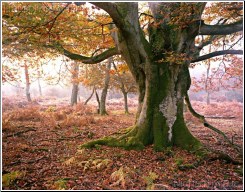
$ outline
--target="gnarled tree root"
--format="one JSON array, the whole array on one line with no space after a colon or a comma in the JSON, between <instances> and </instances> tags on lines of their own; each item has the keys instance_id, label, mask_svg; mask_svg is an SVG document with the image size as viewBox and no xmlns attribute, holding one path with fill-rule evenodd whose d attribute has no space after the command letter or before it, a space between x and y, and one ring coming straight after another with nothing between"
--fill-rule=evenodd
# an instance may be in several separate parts
<instances>
[{"instance_id":1,"label":"gnarled tree root","mask_svg":"<svg viewBox=\"0 0 245 192\"><path fill-rule=\"evenodd\" d=\"M96 140L90 141L80 146L82 148L92 148L97 146L98 145L104 145L112 147L120 147L128 150L132 149L137 150L142 150L144 147L143 143L135 136L136 127L134 126L113 134L112 135L101 138Z\"/></svg>"}]
</instances>

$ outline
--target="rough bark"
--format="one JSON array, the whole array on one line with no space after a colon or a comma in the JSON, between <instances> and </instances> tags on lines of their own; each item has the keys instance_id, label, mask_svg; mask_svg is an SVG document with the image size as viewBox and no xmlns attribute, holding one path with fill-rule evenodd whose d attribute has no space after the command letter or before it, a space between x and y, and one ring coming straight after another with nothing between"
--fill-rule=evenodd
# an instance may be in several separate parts
<instances>
[{"instance_id":1,"label":"rough bark","mask_svg":"<svg viewBox=\"0 0 245 192\"><path fill-rule=\"evenodd\" d=\"M79 68L79 64L75 62L74 64L73 62L72 77L72 89L71 100L71 104L72 106L77 104L78 96L79 86L78 88L79 83L78 82Z\"/></svg>"},{"instance_id":2,"label":"rough bark","mask_svg":"<svg viewBox=\"0 0 245 192\"><path fill-rule=\"evenodd\" d=\"M31 100L30 91L30 81L28 67L25 63L24 67L25 73L26 87L26 93L27 101L29 102L33 101Z\"/></svg>"},{"instance_id":3,"label":"rough bark","mask_svg":"<svg viewBox=\"0 0 245 192\"><path fill-rule=\"evenodd\" d=\"M100 115L105 115L107 114L106 107L106 98L109 86L110 78L110 72L112 60L112 58L110 58L109 57L108 62L106 66L105 77L104 86L102 90L100 102Z\"/></svg>"},{"instance_id":4,"label":"rough bark","mask_svg":"<svg viewBox=\"0 0 245 192\"><path fill-rule=\"evenodd\" d=\"M173 51L178 54L184 54L191 56L194 45L194 38L198 31L198 26L194 25L186 29L180 30L163 23L161 27L154 27L154 24L149 31L149 42L146 41L139 26L137 11L137 4L133 3L117 3L117 10L122 13L124 21L128 24L122 28L118 25L119 29L118 36L118 43L119 49L127 63L138 85L139 97L139 105L137 115L136 124L119 136L118 135L101 139L84 144L83 147L91 147L97 144L102 144L112 146L119 146L128 149L142 149L145 145L154 144L155 150L162 150L166 147L175 145L190 150L197 150L200 146L200 142L192 136L185 124L183 113L183 101L185 92L189 89L190 83L190 78L188 68L189 62L185 60L171 62L166 59L165 53ZM156 17L156 23L163 19L162 17ZM161 10L167 8L160 6ZM158 10L154 13L158 16Z\"/></svg>"},{"instance_id":5,"label":"rough bark","mask_svg":"<svg viewBox=\"0 0 245 192\"><path fill-rule=\"evenodd\" d=\"M113 37L119 51L127 63L130 70L138 86L139 102L135 125L122 132L113 134L114 135L86 143L81 147L92 147L98 144L103 145L123 147L127 149L141 149L147 145L153 144L156 150L162 150L168 146L177 146L189 150L198 150L201 146L200 142L194 138L186 126L183 115L183 102L185 94L190 86L190 77L188 68L192 58L198 60L197 56L200 52L195 45L195 38L200 32L200 21L202 13L204 9L205 3L182 3L170 2L172 3L159 2L149 3L153 15L154 21L148 26L149 41L147 41L140 27L138 19L138 8L137 3L131 3L120 2L116 3L93 3L109 13L118 29L117 34L117 38ZM223 34L222 27L218 26L213 30L209 26L205 25L202 29L202 33L208 33L218 35L218 29ZM184 6L193 11L183 17L180 12L176 12L180 6ZM175 18L180 18L189 24L182 26L177 23L172 22ZM225 26L229 30L231 25Z\"/></svg>"}]
</instances>

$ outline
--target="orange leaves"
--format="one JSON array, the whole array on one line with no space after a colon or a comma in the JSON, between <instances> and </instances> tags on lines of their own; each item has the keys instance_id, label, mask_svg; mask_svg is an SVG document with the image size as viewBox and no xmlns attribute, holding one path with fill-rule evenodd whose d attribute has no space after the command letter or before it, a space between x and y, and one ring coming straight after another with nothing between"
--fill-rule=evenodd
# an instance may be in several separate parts
<instances>
[{"instance_id":1,"label":"orange leaves","mask_svg":"<svg viewBox=\"0 0 245 192\"><path fill-rule=\"evenodd\" d=\"M164 62L175 64L179 64L178 65L182 64L187 61L189 61L192 59L188 57L187 57L185 53L177 53L173 51L170 51L165 53L165 57L157 62L161 63Z\"/></svg>"},{"instance_id":2,"label":"orange leaves","mask_svg":"<svg viewBox=\"0 0 245 192\"><path fill-rule=\"evenodd\" d=\"M233 21L238 19L242 17L243 11L241 8L243 7L243 6L242 2L211 2L213 3L208 3L204 11L205 15L204 13L203 19L204 19L206 23L210 23L214 21L217 22L221 17L223 20L227 19ZM229 21L226 22L229 23Z\"/></svg>"},{"instance_id":3,"label":"orange leaves","mask_svg":"<svg viewBox=\"0 0 245 192\"><path fill-rule=\"evenodd\" d=\"M116 71L112 69L108 72L112 75L113 75L117 72Z\"/></svg>"}]
</instances>

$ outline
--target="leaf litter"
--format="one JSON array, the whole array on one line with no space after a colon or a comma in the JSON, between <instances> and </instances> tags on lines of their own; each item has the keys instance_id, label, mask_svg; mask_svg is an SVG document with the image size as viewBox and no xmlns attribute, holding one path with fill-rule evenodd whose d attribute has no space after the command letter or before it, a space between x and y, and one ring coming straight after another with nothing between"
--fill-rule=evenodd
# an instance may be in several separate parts
<instances>
[{"instance_id":1,"label":"leaf litter","mask_svg":"<svg viewBox=\"0 0 245 192\"><path fill-rule=\"evenodd\" d=\"M122 108L123 104L109 107L110 116L100 116L95 113L96 109L92 106L85 106L81 104L75 107L57 105L54 107L50 105L27 104L23 106L17 103L12 104L5 99L3 104L2 151L2 173L4 180L2 189L19 190L72 190L118 190L122 189L145 190L234 190L241 190L243 186L243 166L230 164L222 160L206 161L196 165L194 163L199 161L198 157L191 153L175 147L167 149L163 152L155 152L151 146L147 146L143 151L127 151L120 148L113 148L105 146L98 146L92 149L79 149L79 145L87 141L108 135L132 125L135 120L135 114L125 115ZM187 113L185 114L187 123L193 134L206 145L217 150L223 151L236 158L237 154L219 135L207 129ZM226 106L224 112L226 116L232 115L236 117L231 119L209 119L209 121L226 133L228 137L233 139L234 143L242 145L243 141L242 129L243 129L241 114L229 114ZM202 112L208 112L208 116L217 115L222 116L222 106L218 106L219 111L212 113L200 103L196 103L196 107ZM134 113L137 108L133 108Z\"/></svg>"}]
</instances>

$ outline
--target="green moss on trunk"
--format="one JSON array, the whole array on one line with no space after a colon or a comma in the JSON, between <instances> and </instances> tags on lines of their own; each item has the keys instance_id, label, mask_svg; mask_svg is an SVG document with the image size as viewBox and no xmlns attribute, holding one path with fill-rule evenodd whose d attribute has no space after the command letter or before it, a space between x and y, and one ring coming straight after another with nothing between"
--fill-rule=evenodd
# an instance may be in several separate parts
<instances>
[{"instance_id":1,"label":"green moss on trunk","mask_svg":"<svg viewBox=\"0 0 245 192\"><path fill-rule=\"evenodd\" d=\"M195 138L191 133L187 127L184 120L183 115L183 102L180 102L182 103L178 105L178 110L177 119L174 125L173 126L173 144L176 146L180 147L189 151L200 149L201 145L200 141Z\"/></svg>"}]
</instances>

